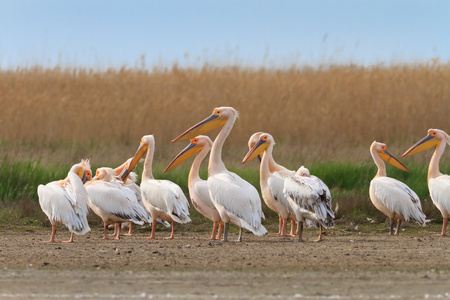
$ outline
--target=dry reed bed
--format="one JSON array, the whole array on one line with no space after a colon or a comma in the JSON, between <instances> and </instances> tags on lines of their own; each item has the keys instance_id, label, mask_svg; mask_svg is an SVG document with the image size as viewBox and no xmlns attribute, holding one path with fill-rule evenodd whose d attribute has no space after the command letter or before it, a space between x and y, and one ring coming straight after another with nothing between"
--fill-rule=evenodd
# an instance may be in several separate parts
<instances>
[{"instance_id":1,"label":"dry reed bed","mask_svg":"<svg viewBox=\"0 0 450 300\"><path fill-rule=\"evenodd\" d=\"M235 67L191 69L180 69L175 66L166 70L113 69L104 71L81 69L45 69L38 67L0 72L1 138L9 143L23 145L24 141L31 143L24 156L32 155L39 147L62 148L67 144L78 145L88 153L70 145L66 150L78 158L88 156L104 147L112 147L109 151L103 150L101 157L115 154L123 158L131 155L143 134L154 133L161 156L172 156L185 145L169 146L170 140L192 125L210 114L214 107L223 105L232 106L241 112L230 137L225 154L233 156L231 148L239 149L236 157L245 155L247 138L256 131L270 132L277 142L276 155L281 162L303 159L310 160L326 160L355 158L361 160L369 160L368 147L374 139L395 145L395 154L399 154L425 134L429 127L447 129L450 98L450 64L431 62L427 64L365 67L351 66L336 66L314 69L309 68L284 70L250 69ZM18 155L17 146L11 146L11 151Z\"/></svg>"}]
</instances>

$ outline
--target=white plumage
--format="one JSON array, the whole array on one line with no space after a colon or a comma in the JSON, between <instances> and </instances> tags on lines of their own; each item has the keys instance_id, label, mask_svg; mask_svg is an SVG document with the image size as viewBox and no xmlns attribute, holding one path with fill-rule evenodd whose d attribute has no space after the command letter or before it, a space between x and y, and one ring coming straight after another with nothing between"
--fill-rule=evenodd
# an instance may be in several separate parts
<instances>
[{"instance_id":1,"label":"white plumage","mask_svg":"<svg viewBox=\"0 0 450 300\"><path fill-rule=\"evenodd\" d=\"M138 198L135 188L125 185L115 177L114 170L111 168L99 168L96 172L96 177L85 185L89 196L89 205L94 212L102 219L105 227L104 238L107 239L107 226L108 222L120 223L129 221L141 225L145 222L152 222L151 218L149 218L148 213L138 202ZM116 238L120 238L120 227L116 237Z\"/></svg>"},{"instance_id":2,"label":"white plumage","mask_svg":"<svg viewBox=\"0 0 450 300\"><path fill-rule=\"evenodd\" d=\"M49 219L52 226L52 233L50 242L55 242L56 226L58 223L62 223L68 228L71 233L71 239L67 242L72 242L74 233L80 235L84 234L90 231L87 219L88 207L88 196L81 178L89 179L92 175L88 161L82 161L81 163L74 165L68 173L68 176L63 180L51 182L45 185L39 185L37 190L39 198L39 202L42 209Z\"/></svg>"},{"instance_id":3,"label":"white plumage","mask_svg":"<svg viewBox=\"0 0 450 300\"><path fill-rule=\"evenodd\" d=\"M192 221L189 217L189 203L181 188L173 182L166 180L157 180L153 178L152 167L155 145L155 141L153 135L146 135L141 139L141 143L135 155L135 159L138 159L146 153L143 174L142 173L141 190L142 198L146 209L151 213L153 219L152 226L152 232L150 238L155 239L156 220L159 218L172 223L172 232L169 238L172 239L174 232L174 222L181 223L186 223Z\"/></svg>"},{"instance_id":4,"label":"white plumage","mask_svg":"<svg viewBox=\"0 0 450 300\"><path fill-rule=\"evenodd\" d=\"M281 175L278 171L270 172L271 161L274 162L272 155L273 149L275 143L273 138L270 134L258 132L250 137L249 144L249 151L243 160L243 164L253 159L257 156L262 157L260 167L260 183L262 196L264 201L268 207L279 215L280 222L278 235L282 236L286 236L286 228L287 218L296 221L296 217L288 199L283 191L286 177L286 175ZM291 228L291 235L293 235L293 228ZM257 136L258 140L254 140Z\"/></svg>"},{"instance_id":5,"label":"white plumage","mask_svg":"<svg viewBox=\"0 0 450 300\"><path fill-rule=\"evenodd\" d=\"M405 184L395 179L386 176L386 170L385 165L382 159L388 162L394 166L405 171L409 171L406 167L387 151L385 144L374 141L370 147L370 151L375 163L378 168L378 172L370 184L369 192L370 198L375 207L390 218L390 234L393 235L393 220L397 219L397 228L394 235L399 235L399 230L402 220L408 221L413 220L425 226L425 216L422 211L420 201L416 193Z\"/></svg>"},{"instance_id":6,"label":"white plumage","mask_svg":"<svg viewBox=\"0 0 450 300\"><path fill-rule=\"evenodd\" d=\"M403 157L415 154L431 148L436 147L429 164L428 173L428 186L432 200L435 205L441 212L443 219L443 224L440 236L447 236L446 232L449 216L450 218L450 177L441 173L439 169L439 163L445 149L447 143L450 145L450 136L445 131L437 129L429 129L426 136L408 149L402 156Z\"/></svg>"},{"instance_id":7,"label":"white plumage","mask_svg":"<svg viewBox=\"0 0 450 300\"><path fill-rule=\"evenodd\" d=\"M220 107L214 109L213 114L206 119L193 126L171 142L180 141L192 138L218 127L223 127L214 141L211 151L208 172L208 178L207 183L210 196L224 223L224 232L223 241L228 241L228 234L229 222L239 226L240 230L238 241L242 241L242 228L246 228L256 235L262 235L268 232L261 223L261 218L265 218L261 206L261 201L257 190L250 184L234 173L228 171L225 166L222 160L221 154L224 143L230 132L239 113L233 107Z\"/></svg>"},{"instance_id":8,"label":"white plumage","mask_svg":"<svg viewBox=\"0 0 450 300\"><path fill-rule=\"evenodd\" d=\"M320 227L320 232L317 241L321 241L322 227L329 228L334 226L334 220L335 216L332 207L332 202L331 195L327 186L317 177L313 175L309 176L309 170L302 166L297 172L295 176L285 178L284 192L287 196L294 211L297 219L300 224L299 240L302 240L301 233L303 220L308 220L312 221L314 225Z\"/></svg>"},{"instance_id":9,"label":"white plumage","mask_svg":"<svg viewBox=\"0 0 450 300\"><path fill-rule=\"evenodd\" d=\"M189 193L192 205L204 216L214 222L211 240L215 240L216 238L220 238L223 230L223 223L220 217L220 215L213 203L209 193L207 181L200 178L199 171L201 164L211 148L213 143L209 137L202 135L192 138L189 145L178 154L166 168L164 172L166 172L174 168L193 155L198 154L194 160L189 173L188 184ZM219 225L219 231L217 234L217 228Z\"/></svg>"},{"instance_id":10,"label":"white plumage","mask_svg":"<svg viewBox=\"0 0 450 300\"><path fill-rule=\"evenodd\" d=\"M375 198L388 210L378 208L389 217L394 219L396 215L403 216L405 221L413 220L421 224L425 224L425 216L422 211L420 200L416 193L405 184L402 182L390 177L378 177L371 180L370 187L371 198Z\"/></svg>"}]
</instances>

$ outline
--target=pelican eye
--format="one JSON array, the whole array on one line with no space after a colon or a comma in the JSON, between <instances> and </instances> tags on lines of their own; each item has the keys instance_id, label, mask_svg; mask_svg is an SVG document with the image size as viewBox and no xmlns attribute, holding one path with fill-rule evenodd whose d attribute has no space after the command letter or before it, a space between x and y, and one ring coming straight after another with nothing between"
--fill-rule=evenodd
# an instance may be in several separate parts
<instances>
[{"instance_id":1,"label":"pelican eye","mask_svg":"<svg viewBox=\"0 0 450 300\"><path fill-rule=\"evenodd\" d=\"M387 149L386 146L382 146L382 150L385 151Z\"/></svg>"}]
</instances>

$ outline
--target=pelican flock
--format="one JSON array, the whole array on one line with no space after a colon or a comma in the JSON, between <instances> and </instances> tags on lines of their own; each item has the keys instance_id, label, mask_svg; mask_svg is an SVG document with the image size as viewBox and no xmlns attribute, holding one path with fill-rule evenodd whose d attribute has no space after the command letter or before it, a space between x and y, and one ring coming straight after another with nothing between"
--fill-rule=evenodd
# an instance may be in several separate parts
<instances>
[{"instance_id":1,"label":"pelican flock","mask_svg":"<svg viewBox=\"0 0 450 300\"><path fill-rule=\"evenodd\" d=\"M189 214L189 203L183 190L176 184L168 180L155 179L153 175L153 161L155 149L155 139L153 135L144 135L133 157L115 169L107 167L98 168L93 178L89 162L84 160L72 166L66 178L37 187L40 206L53 226L49 242L55 242L57 224L62 222L69 230L72 236L65 242L73 242L74 234L82 235L90 231L87 216L89 208L102 219L104 227L103 239L109 239L107 223L114 223L115 230L112 238L120 239L121 224L129 224L130 228L128 235L132 235L132 224L152 223L150 239L156 239L157 220L172 229L168 239L173 239L175 223L185 224L191 221ZM238 242L243 241L243 230L248 230L259 237L268 233L262 222L265 217L262 208L262 202L257 189L235 173L229 171L222 160L222 149L239 115L236 109L224 106L215 108L210 116L191 127L174 139L172 143L190 140L189 144L171 161L163 172L167 172L178 166L192 156L196 155L187 178L190 201L198 212L214 223L210 240L229 241L229 224L236 225L239 229ZM279 223L278 236L295 236L294 227L298 224L298 240L303 241L303 222L319 227L318 241L322 240L323 228L333 228L335 220L330 189L322 180L312 174L302 165L296 172L276 163L273 157L274 137L268 133L256 132L248 140L248 151L241 163L246 163L258 157L260 162L260 186L262 198L266 206L278 215ZM408 168L388 152L385 144L374 141L370 147L370 153L378 169L374 178L370 181L369 196L374 206L390 219L390 235L398 235L402 222L412 220L425 227L426 217L422 210L420 200L416 193L404 183L387 176L385 161L397 168L409 172ZM445 236L450 212L450 176L440 173L439 162L450 139L447 133L438 129L430 129L425 137L409 148L401 157L413 155L436 146L429 165L427 182L432 200L444 218L440 236ZM203 180L199 175L200 166L210 152L207 179ZM140 187L137 183L137 175L132 172L145 154ZM221 128L214 141L204 134L216 128ZM287 221L291 221L291 232L286 233ZM394 219L398 225L394 233Z\"/></svg>"}]
</instances>

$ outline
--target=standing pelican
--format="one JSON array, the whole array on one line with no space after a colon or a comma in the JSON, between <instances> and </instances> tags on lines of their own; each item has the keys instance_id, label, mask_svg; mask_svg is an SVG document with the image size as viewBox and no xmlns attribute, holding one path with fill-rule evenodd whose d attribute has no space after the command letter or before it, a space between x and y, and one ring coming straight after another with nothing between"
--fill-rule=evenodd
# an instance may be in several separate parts
<instances>
[{"instance_id":1,"label":"standing pelican","mask_svg":"<svg viewBox=\"0 0 450 300\"><path fill-rule=\"evenodd\" d=\"M158 218L172 223L172 231L169 239L173 239L174 235L174 222L182 223L186 223L191 221L188 208L189 204L181 188L173 182L166 180L155 180L152 171L152 166L155 147L155 140L153 135L147 135L141 138L140 145L131 163L132 166L135 166L142 156L146 153L141 185L141 191L144 204L148 211L150 212L153 219L150 239L155 239L156 222Z\"/></svg>"},{"instance_id":2,"label":"standing pelican","mask_svg":"<svg viewBox=\"0 0 450 300\"><path fill-rule=\"evenodd\" d=\"M72 166L65 179L51 182L45 185L39 185L37 190L40 205L43 211L47 216L52 226L51 238L48 242L55 242L56 231L58 223L62 223L68 228L71 233L70 239L63 242L73 242L74 233L80 235L84 234L90 231L87 219L88 207L88 196L83 183L92 178L92 172L88 161L81 160L81 162Z\"/></svg>"},{"instance_id":3,"label":"standing pelican","mask_svg":"<svg viewBox=\"0 0 450 300\"><path fill-rule=\"evenodd\" d=\"M143 207L147 214L146 219L150 224L152 220L150 212L146 210L142 199L140 187L136 184L137 178L137 174L130 171L130 165L133 158L129 158L125 163L114 169L114 174L117 178L123 182L123 184L134 192L137 198L138 204ZM133 229L133 222L126 222L121 224L124 226L128 226L129 230L127 234L123 234L126 236L131 236Z\"/></svg>"},{"instance_id":4,"label":"standing pelican","mask_svg":"<svg viewBox=\"0 0 450 300\"><path fill-rule=\"evenodd\" d=\"M108 222L112 222L116 223L115 230L115 238L120 239L120 224L124 222L133 222L142 226L144 222L151 222L145 209L139 205L135 191L123 184L124 183L115 177L114 169L104 167L96 169L96 176L85 185L89 196L89 205L94 212L101 218L104 224L104 239L108 239Z\"/></svg>"},{"instance_id":5,"label":"standing pelican","mask_svg":"<svg viewBox=\"0 0 450 300\"><path fill-rule=\"evenodd\" d=\"M377 173L371 182L369 191L371 200L375 207L390 218L390 235L394 234L393 229L393 219L397 219L397 226L395 235L398 235L402 220L408 221L411 219L425 226L425 216L422 211L419 198L415 192L402 182L386 176L386 169L383 160L404 171L410 172L404 165L388 152L385 144L374 141L370 147L370 151L374 161L378 168Z\"/></svg>"},{"instance_id":6,"label":"standing pelican","mask_svg":"<svg viewBox=\"0 0 450 300\"><path fill-rule=\"evenodd\" d=\"M220 107L214 109L212 115L189 129L172 141L173 142L186 140L214 129L223 126L220 132L214 142L211 151L208 169L208 176L207 183L210 196L224 223L224 229L223 242L228 241L228 235L229 223L233 223L240 228L238 241L242 241L242 227L257 235L263 235L268 232L261 223L261 220L264 216L261 206L261 202L258 191L250 184L234 173L227 170L221 158L222 149L225 141L231 131L235 121L238 116L238 112L233 107Z\"/></svg>"},{"instance_id":7,"label":"standing pelican","mask_svg":"<svg viewBox=\"0 0 450 300\"><path fill-rule=\"evenodd\" d=\"M249 146L252 146L242 162L243 163L250 161L256 157L260 157L262 152L262 157L260 167L260 181L262 196L267 206L278 214L280 222L278 236L286 236L286 229L287 219L295 220L296 216L286 196L283 192L285 180L286 176L282 176L276 171L272 173L270 171L270 164L271 160L274 162L272 155L273 149L275 143L273 138L270 134L264 133L257 133L258 139L255 143L253 143L254 135L249 139ZM291 226L291 236L293 236L293 230L295 226Z\"/></svg>"},{"instance_id":8,"label":"standing pelican","mask_svg":"<svg viewBox=\"0 0 450 300\"><path fill-rule=\"evenodd\" d=\"M402 155L402 157L418 153L436 146L436 149L430 161L428 172L428 186L432 200L435 205L440 211L443 217L443 224L441 236L446 236L446 230L448 222L448 217L450 217L450 176L443 174L439 171L439 161L445 150L446 144L450 144L450 136L444 131L437 129L428 129L428 135L415 144Z\"/></svg>"},{"instance_id":9,"label":"standing pelican","mask_svg":"<svg viewBox=\"0 0 450 300\"><path fill-rule=\"evenodd\" d=\"M223 223L218 212L213 203L209 194L207 181L200 178L199 171L201 163L212 147L213 143L209 137L201 135L190 140L190 144L175 157L167 167L164 172L166 172L174 168L193 155L198 153L191 167L188 179L188 188L192 204L201 214L212 221L213 221L213 231L210 239L215 241L216 237L217 229L219 225L219 230L217 237L219 240L223 230Z\"/></svg>"}]
</instances>

